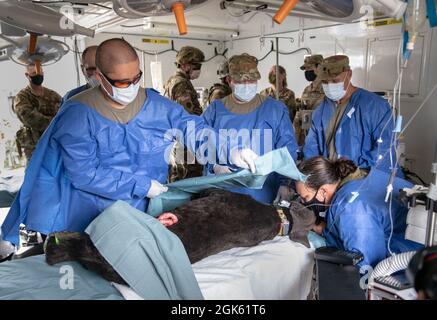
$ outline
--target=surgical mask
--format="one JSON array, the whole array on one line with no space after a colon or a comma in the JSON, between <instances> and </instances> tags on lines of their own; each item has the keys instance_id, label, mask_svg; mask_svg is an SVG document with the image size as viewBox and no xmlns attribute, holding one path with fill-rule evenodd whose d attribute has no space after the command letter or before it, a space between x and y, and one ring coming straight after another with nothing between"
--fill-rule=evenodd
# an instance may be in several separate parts
<instances>
[{"instance_id":1,"label":"surgical mask","mask_svg":"<svg viewBox=\"0 0 437 320\"><path fill-rule=\"evenodd\" d=\"M201 70L192 70L190 74L190 78L193 80L199 78L200 76Z\"/></svg>"},{"instance_id":2,"label":"surgical mask","mask_svg":"<svg viewBox=\"0 0 437 320\"><path fill-rule=\"evenodd\" d=\"M140 85L139 81L136 85L132 84L129 87L125 88L118 88L112 85L112 89L113 95L110 95L109 93L104 86L102 86L108 95L116 102L122 105L127 105L134 101L137 96Z\"/></svg>"},{"instance_id":3,"label":"surgical mask","mask_svg":"<svg viewBox=\"0 0 437 320\"><path fill-rule=\"evenodd\" d=\"M92 77L86 77L86 80L89 86L89 87L93 88L98 86L99 84L100 86L100 83L95 76L90 76Z\"/></svg>"},{"instance_id":4,"label":"surgical mask","mask_svg":"<svg viewBox=\"0 0 437 320\"><path fill-rule=\"evenodd\" d=\"M43 83L44 77L43 75L37 74L38 75L30 76L30 78L32 83L37 86L41 85Z\"/></svg>"},{"instance_id":5,"label":"surgical mask","mask_svg":"<svg viewBox=\"0 0 437 320\"><path fill-rule=\"evenodd\" d=\"M257 83L248 83L246 84L235 84L234 89L234 94L237 99L241 101L247 102L252 100L255 96L257 93Z\"/></svg>"},{"instance_id":6,"label":"surgical mask","mask_svg":"<svg viewBox=\"0 0 437 320\"><path fill-rule=\"evenodd\" d=\"M306 70L305 73L305 77L307 81L312 82L316 79L317 75L315 74L314 70Z\"/></svg>"},{"instance_id":7,"label":"surgical mask","mask_svg":"<svg viewBox=\"0 0 437 320\"><path fill-rule=\"evenodd\" d=\"M347 89L344 89L344 82L339 82L341 83L334 83L322 84L323 89L326 96L330 99L334 101L338 101L340 100L346 95ZM350 84L350 80L348 86L348 88Z\"/></svg>"}]
</instances>

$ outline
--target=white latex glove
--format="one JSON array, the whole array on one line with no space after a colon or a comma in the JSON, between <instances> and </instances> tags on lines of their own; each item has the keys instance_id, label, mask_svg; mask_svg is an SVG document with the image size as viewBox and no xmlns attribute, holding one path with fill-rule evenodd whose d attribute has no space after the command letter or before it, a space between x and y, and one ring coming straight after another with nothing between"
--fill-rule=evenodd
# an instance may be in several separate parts
<instances>
[{"instance_id":1,"label":"white latex glove","mask_svg":"<svg viewBox=\"0 0 437 320\"><path fill-rule=\"evenodd\" d=\"M216 175L224 174L228 174L233 172L228 166L216 165L214 165L213 170Z\"/></svg>"},{"instance_id":2,"label":"white latex glove","mask_svg":"<svg viewBox=\"0 0 437 320\"><path fill-rule=\"evenodd\" d=\"M275 204L277 204L284 200L284 201L291 202L291 200L294 194L294 191L288 186L287 186L283 185L285 186L280 186L278 190L277 195L274 201L272 202Z\"/></svg>"},{"instance_id":3,"label":"white latex glove","mask_svg":"<svg viewBox=\"0 0 437 320\"><path fill-rule=\"evenodd\" d=\"M168 187L165 186L155 180L151 180L151 185L147 195L148 198L153 198L159 195L164 192L168 191Z\"/></svg>"},{"instance_id":4,"label":"white latex glove","mask_svg":"<svg viewBox=\"0 0 437 320\"><path fill-rule=\"evenodd\" d=\"M234 165L241 168L248 169L254 174L256 173L256 169L254 160L258 158L258 155L250 149L246 148L247 149L235 149L231 151L230 158L230 162Z\"/></svg>"}]
</instances>

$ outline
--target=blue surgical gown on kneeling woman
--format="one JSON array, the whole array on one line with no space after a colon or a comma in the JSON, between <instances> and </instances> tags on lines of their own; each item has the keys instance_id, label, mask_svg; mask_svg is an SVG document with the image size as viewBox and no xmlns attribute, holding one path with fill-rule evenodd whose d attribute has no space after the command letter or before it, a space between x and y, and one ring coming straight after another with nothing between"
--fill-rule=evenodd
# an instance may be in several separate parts
<instances>
[{"instance_id":1,"label":"blue surgical gown on kneeling woman","mask_svg":"<svg viewBox=\"0 0 437 320\"><path fill-rule=\"evenodd\" d=\"M327 245L350 251L360 251L364 256L364 260L358 265L375 267L379 262L389 256L388 246L391 230L391 224L389 202L385 202L386 188L389 181L389 174L377 169L372 169L367 177L363 179L349 181L336 192L326 215L327 226L323 233L326 238ZM393 253L399 253L418 249L423 247L419 244L405 239L406 221L408 209L398 198L400 189L413 187L410 183L400 178L396 178L393 187L393 195L391 213L393 224L393 232L390 243L390 248Z\"/></svg>"},{"instance_id":2,"label":"blue surgical gown on kneeling woman","mask_svg":"<svg viewBox=\"0 0 437 320\"><path fill-rule=\"evenodd\" d=\"M12 206L2 227L3 238L18 245L20 223L24 223L28 229L46 234L57 231L83 231L95 217L117 200L123 200L145 213L148 205L147 194L153 179L166 184L168 172L168 156L173 145L175 136L191 136L193 132L197 138L185 140L190 150L195 150L200 144L197 135L204 131L216 138L216 133L207 126L201 117L188 114L181 106L161 96L155 90L147 89L147 99L138 114L127 124L118 123L105 118L92 108L72 99L68 100L46 130L37 146L27 169L23 185Z\"/></svg>"},{"instance_id":3,"label":"blue surgical gown on kneeling woman","mask_svg":"<svg viewBox=\"0 0 437 320\"><path fill-rule=\"evenodd\" d=\"M215 100L205 111L203 115L206 123L218 131L225 130L232 148L232 144L236 144L239 140L245 145L251 147L258 155L262 155L270 151L284 147L286 147L293 158L296 161L297 144L293 127L286 106L281 102L268 97L263 103L254 110L246 114L237 114L229 111L222 102L221 100ZM271 204L275 198L280 184L286 184L287 179L275 173L271 173L261 189L235 188L229 191L247 194L251 196L258 201ZM212 165L209 169L209 174L212 174Z\"/></svg>"}]
</instances>

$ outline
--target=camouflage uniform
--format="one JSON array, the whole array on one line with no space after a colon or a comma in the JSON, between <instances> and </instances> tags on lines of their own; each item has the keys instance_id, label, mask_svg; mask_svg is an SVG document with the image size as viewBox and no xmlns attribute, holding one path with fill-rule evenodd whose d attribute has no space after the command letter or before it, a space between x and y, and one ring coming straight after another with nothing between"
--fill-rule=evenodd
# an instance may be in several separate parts
<instances>
[{"instance_id":1,"label":"camouflage uniform","mask_svg":"<svg viewBox=\"0 0 437 320\"><path fill-rule=\"evenodd\" d=\"M237 82L258 80L262 78L257 68L258 62L257 58L249 55L250 54L244 53L240 55L235 55L229 59L229 75L231 79Z\"/></svg>"},{"instance_id":2,"label":"camouflage uniform","mask_svg":"<svg viewBox=\"0 0 437 320\"><path fill-rule=\"evenodd\" d=\"M17 116L23 125L17 132L16 137L18 150L21 154L21 148L23 148L27 159L30 160L33 151L39 139L59 109L62 97L54 91L43 87L43 95L39 96L35 95L29 86L20 91L15 97L14 104L14 109Z\"/></svg>"},{"instance_id":3,"label":"camouflage uniform","mask_svg":"<svg viewBox=\"0 0 437 320\"><path fill-rule=\"evenodd\" d=\"M279 100L286 105L289 112L291 122L293 122L296 112L296 102L295 95L293 91L287 88L286 71L284 67L275 65L270 69L268 77L269 82L272 86L261 91L260 94L263 97L267 97L269 96L276 99L276 92L273 86L275 86L277 81L276 74L277 67L280 75L285 77L279 81L283 81L280 88L281 90L279 93Z\"/></svg>"},{"instance_id":4,"label":"camouflage uniform","mask_svg":"<svg viewBox=\"0 0 437 320\"><path fill-rule=\"evenodd\" d=\"M295 95L293 91L287 88L286 88L280 92L279 96L279 100L283 102L287 107L289 112L291 122L293 122L296 112L296 102ZM269 96L276 99L276 93L272 86L261 91L260 94L261 96L265 97Z\"/></svg>"},{"instance_id":5,"label":"camouflage uniform","mask_svg":"<svg viewBox=\"0 0 437 320\"><path fill-rule=\"evenodd\" d=\"M300 110L315 110L318 105L322 102L325 97L320 79L316 78L312 83L305 88L302 94L301 98L296 100L297 113L293 123L297 139L298 145L304 145L305 139L307 132L302 129L302 122ZM299 69L304 70L307 68L313 67L322 63L323 59L323 55L313 55L305 58L304 63Z\"/></svg>"},{"instance_id":6,"label":"camouflage uniform","mask_svg":"<svg viewBox=\"0 0 437 320\"><path fill-rule=\"evenodd\" d=\"M225 61L218 66L217 74L221 80L221 83L216 83L209 89L209 93L207 101L207 105L209 105L215 100L219 100L231 94L232 90L230 86L226 83L225 79L229 74L229 68L228 63L229 62Z\"/></svg>"},{"instance_id":7,"label":"camouflage uniform","mask_svg":"<svg viewBox=\"0 0 437 320\"><path fill-rule=\"evenodd\" d=\"M214 100L219 100L231 94L232 90L229 85L221 83L215 83L209 90L209 94L207 102L209 106Z\"/></svg>"},{"instance_id":8,"label":"camouflage uniform","mask_svg":"<svg viewBox=\"0 0 437 320\"><path fill-rule=\"evenodd\" d=\"M201 116L202 112L202 109L198 100L198 95L191 82L189 75L179 69L178 69L176 73L168 80L164 87L164 96L165 96L183 106L188 113ZM191 163L194 157L185 147L178 143L177 142L173 151L173 156L170 161L169 175L168 180L172 182L186 178L201 176L203 172L202 166L196 163L194 164L187 164L186 162ZM176 57L176 65L187 64L195 64L204 62L204 55L202 51L193 47L186 46L181 48ZM184 158L184 163L176 163L176 155L182 154L180 148L184 148Z\"/></svg>"},{"instance_id":9,"label":"camouflage uniform","mask_svg":"<svg viewBox=\"0 0 437 320\"><path fill-rule=\"evenodd\" d=\"M191 82L189 76L179 69L167 82L164 87L164 95L170 99L182 105L185 109L189 114L202 115L202 109L198 100L198 95ZM181 48L176 57L176 65L187 64L193 64L202 63L204 60L204 56L203 52L196 48L187 46Z\"/></svg>"},{"instance_id":10,"label":"camouflage uniform","mask_svg":"<svg viewBox=\"0 0 437 320\"><path fill-rule=\"evenodd\" d=\"M200 115L202 114L202 109L198 100L198 96L196 91L194 88L188 75L186 75L183 71L179 70L169 79L164 87L164 94L165 96L183 106L187 112L191 114Z\"/></svg>"},{"instance_id":11,"label":"camouflage uniform","mask_svg":"<svg viewBox=\"0 0 437 320\"><path fill-rule=\"evenodd\" d=\"M321 81L317 78L316 80L306 87L303 92L301 98L300 110L315 110L318 105L322 102L325 96L323 90Z\"/></svg>"}]
</instances>

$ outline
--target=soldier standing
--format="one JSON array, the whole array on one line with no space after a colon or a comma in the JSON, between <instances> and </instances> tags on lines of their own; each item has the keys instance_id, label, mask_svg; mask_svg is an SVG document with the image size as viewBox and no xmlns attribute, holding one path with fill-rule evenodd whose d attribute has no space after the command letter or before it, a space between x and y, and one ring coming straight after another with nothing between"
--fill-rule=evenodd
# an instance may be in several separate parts
<instances>
[{"instance_id":1,"label":"soldier standing","mask_svg":"<svg viewBox=\"0 0 437 320\"><path fill-rule=\"evenodd\" d=\"M292 157L296 159L297 146L291 121L290 121L287 108L282 102L274 99L269 96L263 98L258 92L258 82L261 77L258 68L258 61L256 57L244 53L229 58L229 75L232 94L211 103L202 115L206 123L217 131L226 130L230 135L232 143L250 145L251 149L262 155L274 149L286 147ZM242 187L230 189L234 192L248 194L258 201L269 204L283 200L289 201L291 197L289 185L291 181L287 178L276 174L270 174L261 190ZM228 166L215 164L206 166L208 174L224 174L233 172Z\"/></svg>"},{"instance_id":2,"label":"soldier standing","mask_svg":"<svg viewBox=\"0 0 437 320\"><path fill-rule=\"evenodd\" d=\"M176 57L176 63L177 71L167 82L164 87L164 95L174 101L182 105L185 109L189 114L202 115L202 109L198 100L197 93L192 84L191 80L197 79L200 75L202 63L204 62L204 55L202 51L194 47L186 46L181 48Z\"/></svg>"},{"instance_id":3,"label":"soldier standing","mask_svg":"<svg viewBox=\"0 0 437 320\"><path fill-rule=\"evenodd\" d=\"M291 122L293 122L296 112L296 106L295 95L293 91L287 88L286 70L282 66L278 66L279 74L279 100L283 102L286 105L289 112ZM265 97L269 96L276 99L276 64L270 69L268 77L269 82L272 86L261 91L260 94L261 96Z\"/></svg>"},{"instance_id":4,"label":"soldier standing","mask_svg":"<svg viewBox=\"0 0 437 320\"><path fill-rule=\"evenodd\" d=\"M209 93L207 104L210 105L214 100L221 99L227 96L232 93L232 89L229 85L229 68L228 63L229 62L225 61L219 65L217 70L217 74L221 81L221 83L216 83L210 88Z\"/></svg>"},{"instance_id":5,"label":"soldier standing","mask_svg":"<svg viewBox=\"0 0 437 320\"><path fill-rule=\"evenodd\" d=\"M185 46L181 48L176 57L176 63L177 71L167 82L164 87L164 95L170 99L182 105L189 114L202 115L202 109L198 100L198 95L191 82L191 80L197 79L200 75L202 64L205 58L202 51L194 47L189 46ZM168 181L172 182L186 178L202 176L203 172L202 166L195 161L195 157L185 148L181 144L176 143L170 161L169 176ZM180 159L183 155L184 159Z\"/></svg>"},{"instance_id":6,"label":"soldier standing","mask_svg":"<svg viewBox=\"0 0 437 320\"><path fill-rule=\"evenodd\" d=\"M39 75L35 65L27 65L25 74L30 84L15 95L14 108L18 118L22 123L22 127L18 130L16 135L17 145L20 155L22 147L28 161L29 161L40 137L56 114L59 109L62 97L54 91L42 86L44 75L42 69Z\"/></svg>"},{"instance_id":7,"label":"soldier standing","mask_svg":"<svg viewBox=\"0 0 437 320\"><path fill-rule=\"evenodd\" d=\"M323 59L323 55L312 55L305 58L304 63L300 68L300 69L305 71L305 77L307 81L312 82L304 90L302 94L301 99L297 99L297 107L298 111L293 123L296 135L297 142L301 146L304 144L306 135L308 130L302 129L302 114L301 110L315 110L318 105L322 102L325 96L323 90L322 86L321 81L317 79L317 70L318 66L322 63Z\"/></svg>"}]
</instances>

